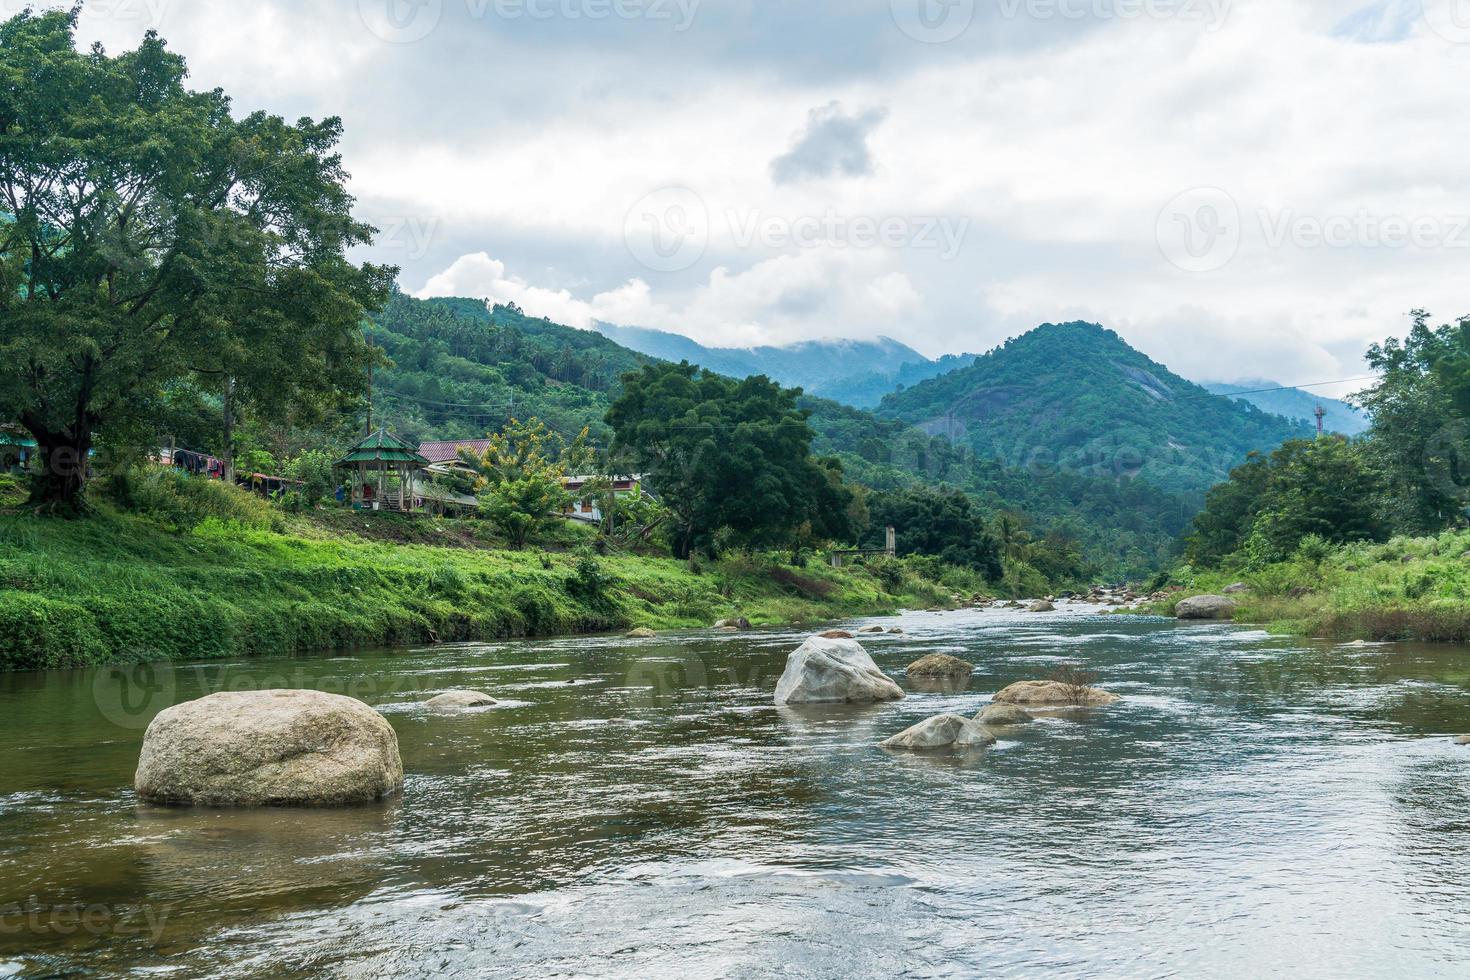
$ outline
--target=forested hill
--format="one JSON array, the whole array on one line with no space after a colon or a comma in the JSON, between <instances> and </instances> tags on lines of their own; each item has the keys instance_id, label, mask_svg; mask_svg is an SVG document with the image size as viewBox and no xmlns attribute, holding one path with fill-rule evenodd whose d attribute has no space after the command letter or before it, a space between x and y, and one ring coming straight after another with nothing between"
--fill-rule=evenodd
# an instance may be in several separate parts
<instances>
[{"instance_id":1,"label":"forested hill","mask_svg":"<svg viewBox=\"0 0 1470 980\"><path fill-rule=\"evenodd\" d=\"M537 416L567 436L589 426L597 443L606 444L609 434L603 419L619 388L619 377L651 360L600 335L527 316L512 307L487 308L482 300L458 299L417 300L398 293L374 319L372 337L394 363L376 373L373 399L378 420L411 441L478 438L501 428L511 416ZM1161 494L1157 488L1063 472L1037 459L1029 469L1001 466L939 435L818 397L802 399L817 433L816 452L840 457L850 478L880 491L918 484L954 486L967 492L989 513L1016 511L1035 537L1056 531L1074 542L1100 574L1122 577L1157 567L1161 556L1199 508L1199 496Z\"/></svg>"},{"instance_id":2,"label":"forested hill","mask_svg":"<svg viewBox=\"0 0 1470 980\"><path fill-rule=\"evenodd\" d=\"M1014 468L1053 463L1066 471L1099 477L1135 479L1166 491L1194 494L1218 483L1252 451L1273 449L1287 439L1310 435L1310 425L1263 412L1248 404L1215 394L1178 376L1127 344L1114 332L1092 323L1044 324L977 359L974 364L886 397L877 413L948 437L979 455Z\"/></svg>"}]
</instances>

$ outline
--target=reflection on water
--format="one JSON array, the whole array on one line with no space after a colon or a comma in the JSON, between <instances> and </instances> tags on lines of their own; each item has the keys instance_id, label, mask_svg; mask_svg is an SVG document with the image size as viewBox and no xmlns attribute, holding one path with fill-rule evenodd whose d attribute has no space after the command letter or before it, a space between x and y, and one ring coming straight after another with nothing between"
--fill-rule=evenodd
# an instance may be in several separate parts
<instances>
[{"instance_id":1,"label":"reflection on water","mask_svg":"<svg viewBox=\"0 0 1470 980\"><path fill-rule=\"evenodd\" d=\"M1050 617L997 611L893 617L905 634L861 637L877 661L911 691L906 702L872 707L774 707L770 693L798 634L776 632L470 645L336 657L3 676L0 685L0 976L169 971L170 976L594 975L691 976L1010 975L1465 975L1470 969L1470 753L1447 738L1470 730L1470 656L1464 649L1290 642L1245 629L1102 617L1075 608ZM398 732L408 778L403 799L363 810L219 812L140 807L129 789L143 729L158 709L217 690L303 686L358 696L381 709ZM1108 710L1055 712L978 753L923 756L884 753L875 743L935 712L976 713L992 691L1080 659L1126 701ZM901 673L909 661L939 651L977 664L969 683L914 686ZM494 709L445 715L421 703L446 688L481 689L502 700Z\"/></svg>"}]
</instances>

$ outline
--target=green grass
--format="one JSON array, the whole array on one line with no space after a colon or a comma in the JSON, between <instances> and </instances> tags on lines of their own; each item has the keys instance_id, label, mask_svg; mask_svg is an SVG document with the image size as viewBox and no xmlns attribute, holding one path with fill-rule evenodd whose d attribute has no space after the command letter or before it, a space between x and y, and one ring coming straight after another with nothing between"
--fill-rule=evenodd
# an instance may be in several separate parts
<instances>
[{"instance_id":1,"label":"green grass","mask_svg":"<svg viewBox=\"0 0 1470 980\"><path fill-rule=\"evenodd\" d=\"M572 553L512 552L486 547L477 524L398 517L329 515L287 519L273 510L252 524L211 516L174 522L166 505L149 517L101 506L91 518L67 522L15 514L0 517L0 669L54 668L113 662L204 659L359 648L372 646L597 632L643 626L659 629L707 627L720 618L744 616L757 625L815 621L953 603L953 591L901 562L881 575L863 569L835 570L815 562L804 568L788 568L772 556L737 556L697 570L670 559L628 556L589 558Z\"/></svg>"},{"instance_id":2,"label":"green grass","mask_svg":"<svg viewBox=\"0 0 1470 980\"><path fill-rule=\"evenodd\" d=\"M1187 590L1143 611L1172 615L1177 602L1188 595L1217 593L1236 581L1249 585L1251 591L1237 595L1237 621L1261 624L1276 632L1341 640L1470 642L1470 531L1450 531L1430 538L1398 538L1384 544L1357 544L1328 549L1264 567L1214 571L1178 570L1173 579Z\"/></svg>"}]
</instances>

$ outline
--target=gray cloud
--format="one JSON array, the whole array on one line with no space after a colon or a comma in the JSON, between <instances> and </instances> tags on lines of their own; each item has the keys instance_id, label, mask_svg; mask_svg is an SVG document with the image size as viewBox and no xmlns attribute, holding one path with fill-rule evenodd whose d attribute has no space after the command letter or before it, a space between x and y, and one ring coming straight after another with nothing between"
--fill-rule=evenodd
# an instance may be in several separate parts
<instances>
[{"instance_id":1,"label":"gray cloud","mask_svg":"<svg viewBox=\"0 0 1470 980\"><path fill-rule=\"evenodd\" d=\"M888 115L885 108L870 108L854 115L845 115L840 105L834 102L810 111L807 126L790 150L771 161L772 178L776 184L794 183L804 179L824 178L836 175L851 176L865 176L873 174L873 161L867 142L869 134Z\"/></svg>"}]
</instances>

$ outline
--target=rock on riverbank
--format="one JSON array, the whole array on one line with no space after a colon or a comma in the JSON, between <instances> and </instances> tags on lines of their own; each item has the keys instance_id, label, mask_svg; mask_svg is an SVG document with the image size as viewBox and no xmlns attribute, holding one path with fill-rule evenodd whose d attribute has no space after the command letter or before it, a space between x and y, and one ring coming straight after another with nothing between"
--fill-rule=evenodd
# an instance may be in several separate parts
<instances>
[{"instance_id":1,"label":"rock on riverbank","mask_svg":"<svg viewBox=\"0 0 1470 980\"><path fill-rule=\"evenodd\" d=\"M1182 620L1228 620L1233 618L1236 610L1236 603L1228 597L1217 595L1203 595L1181 600L1176 607L1176 617Z\"/></svg>"}]
</instances>

